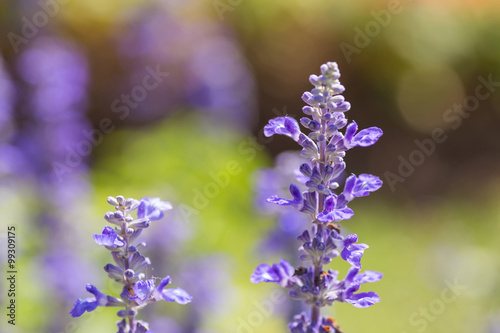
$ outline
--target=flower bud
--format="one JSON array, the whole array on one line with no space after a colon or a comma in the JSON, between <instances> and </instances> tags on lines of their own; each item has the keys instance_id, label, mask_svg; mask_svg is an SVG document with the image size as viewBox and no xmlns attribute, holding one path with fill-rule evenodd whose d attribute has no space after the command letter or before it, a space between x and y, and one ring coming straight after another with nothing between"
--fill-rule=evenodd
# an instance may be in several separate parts
<instances>
[{"instance_id":1,"label":"flower bud","mask_svg":"<svg viewBox=\"0 0 500 333\"><path fill-rule=\"evenodd\" d=\"M118 206L119 204L118 202L114 197L110 196L107 198L107 202L111 205L114 206Z\"/></svg>"},{"instance_id":2,"label":"flower bud","mask_svg":"<svg viewBox=\"0 0 500 333\"><path fill-rule=\"evenodd\" d=\"M134 276L135 272L131 269L127 269L124 273L125 277L130 278Z\"/></svg>"},{"instance_id":3,"label":"flower bud","mask_svg":"<svg viewBox=\"0 0 500 333\"><path fill-rule=\"evenodd\" d=\"M123 196L119 195L121 196L117 196L116 199L120 205L123 205L124 200L125 200Z\"/></svg>"}]
</instances>

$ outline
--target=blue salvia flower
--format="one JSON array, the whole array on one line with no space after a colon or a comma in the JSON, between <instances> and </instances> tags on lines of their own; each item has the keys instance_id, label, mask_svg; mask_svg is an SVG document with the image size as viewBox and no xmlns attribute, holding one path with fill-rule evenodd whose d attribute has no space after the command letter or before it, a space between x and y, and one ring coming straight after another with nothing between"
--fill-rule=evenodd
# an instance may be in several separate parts
<instances>
[{"instance_id":1,"label":"blue salvia flower","mask_svg":"<svg viewBox=\"0 0 500 333\"><path fill-rule=\"evenodd\" d=\"M289 188L291 198L281 198L275 195L269 197L266 201L282 206L289 206L309 217L312 224L310 229L303 232L297 238L302 244L299 248L299 257L306 265L296 268L282 258L278 264L260 264L250 277L252 283L269 282L276 283L289 290L291 298L304 301L311 309L310 317L305 313L297 314L289 324L289 332L299 333L342 332L334 319L321 317L320 307L331 306L335 302L347 302L358 308L368 307L380 301L379 296L373 292L359 292L361 285L368 282L375 282L382 278L382 273L371 271L361 272L361 259L368 244L357 243L358 237L354 234L344 237L340 232L340 222L349 219L355 214L348 205L354 198L366 196L380 188L383 182L376 176L365 174L348 176L342 188L339 183L346 166L344 160L346 151L357 146L366 147L374 144L382 134L382 130L376 127L372 127L358 131L358 126L354 121L348 124L345 114L350 108L350 103L341 95L345 89L339 82L340 74L336 63L330 62L321 66L321 76L311 75L309 80L315 87L310 91L303 94L302 98L308 105L303 108L303 112L310 117L300 118L300 124L311 132L307 135L301 131L299 124L294 118L286 116L273 119L264 127L264 135L269 136L280 134L290 137L302 147L301 156L307 160L298 168L302 176L299 180L304 189L292 183ZM330 269L323 269L323 265L329 264L338 255L352 266L343 279L338 277L339 273Z\"/></svg>"},{"instance_id":2,"label":"blue salvia flower","mask_svg":"<svg viewBox=\"0 0 500 333\"><path fill-rule=\"evenodd\" d=\"M157 286L155 279L146 279L145 270L151 265L151 261L138 251L146 246L144 242L138 243L136 239L145 228L149 227L152 221L161 219L164 215L163 211L172 209L170 203L162 201L158 198L144 198L139 201L130 198L126 199L122 196L115 197L108 197L107 202L116 207L116 211L106 213L105 219L116 227L105 226L101 234L94 234L94 241L99 245L104 247L110 251L116 265L110 263L103 267L110 278L124 285L120 298L112 297L101 292L94 286L89 283L85 289L94 296L84 299L78 299L69 313L74 317L79 317L84 313L94 311L98 306L107 307L124 307L116 314L122 319L117 322L118 333L140 333L149 331L148 323L135 319L139 310L150 303L162 300L184 304L191 302L192 298L186 291L180 288L164 288L171 283L171 278L167 275ZM133 218L130 213L137 209L137 219Z\"/></svg>"}]
</instances>

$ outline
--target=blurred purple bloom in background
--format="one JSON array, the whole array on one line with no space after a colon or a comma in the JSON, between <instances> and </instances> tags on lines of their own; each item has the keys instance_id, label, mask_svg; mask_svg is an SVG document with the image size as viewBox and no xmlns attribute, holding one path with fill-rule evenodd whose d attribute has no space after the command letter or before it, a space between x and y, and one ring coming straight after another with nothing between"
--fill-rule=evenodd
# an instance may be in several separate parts
<instances>
[{"instance_id":1,"label":"blurred purple bloom in background","mask_svg":"<svg viewBox=\"0 0 500 333\"><path fill-rule=\"evenodd\" d=\"M87 103L88 68L86 60L75 45L62 39L41 36L31 40L16 60L16 69L22 82L17 82L17 89L26 99L18 100L17 108L21 110L12 124L9 139L9 148L0 147L7 154L1 156L11 165L12 175L21 179L32 179L33 194L40 203L31 227L37 230L34 234L51 234L50 239L39 239L33 243L43 249L41 259L33 264L35 269L46 278L45 289L57 300L54 306L64 308L75 297L85 279L80 273L84 270L90 278L95 271L82 256L84 246L72 236L87 228L83 222L87 215L82 208L88 205L90 185L87 180L86 154L75 155L74 163L69 167L66 163L71 150L79 149L78 145L85 138L82 132L90 127L85 115ZM67 320L59 316L48 323L50 331L63 330Z\"/></svg>"},{"instance_id":2,"label":"blurred purple bloom in background","mask_svg":"<svg viewBox=\"0 0 500 333\"><path fill-rule=\"evenodd\" d=\"M172 205L168 202L164 202L159 198L141 198L140 203L137 214L138 214L138 218L146 218L152 220L157 220L161 219L164 215L163 211L172 210Z\"/></svg>"},{"instance_id":3,"label":"blurred purple bloom in background","mask_svg":"<svg viewBox=\"0 0 500 333\"><path fill-rule=\"evenodd\" d=\"M163 71L169 73L168 78L161 83L161 88L148 92L148 98L133 108L139 112L130 112L130 118L144 120L159 118L173 110L186 107L208 113L219 122L226 122L246 129L254 122L255 96L254 80L249 66L245 60L232 30L229 26L209 16L199 20L193 20L189 14L198 13L202 4L194 2L180 4L174 1L154 1L150 8L140 10L134 13L123 26L118 27L115 37L117 47L122 56L121 60L127 69L131 83L140 82L144 75L144 69L147 65L158 64ZM185 15L179 16L174 12L181 9Z\"/></svg>"},{"instance_id":4,"label":"blurred purple bloom in background","mask_svg":"<svg viewBox=\"0 0 500 333\"><path fill-rule=\"evenodd\" d=\"M307 219L304 215L294 210L285 210L273 205L269 205L267 199L277 193L284 195L289 194L289 187L291 182L298 180L301 175L299 171L296 167L302 160L297 152L283 152L277 156L275 168L268 168L259 170L254 176L256 185L255 189L256 193L255 205L259 212L275 216L277 220L277 226L270 230L267 238L263 240L263 244L258 246L261 255L271 252L272 254L283 253L283 254L296 249L296 242L293 238L306 227Z\"/></svg>"},{"instance_id":5,"label":"blurred purple bloom in background","mask_svg":"<svg viewBox=\"0 0 500 333\"><path fill-rule=\"evenodd\" d=\"M278 206L269 204L267 200L269 197L278 193L283 196L289 193L290 183L296 181L300 183L305 183L303 176L297 167L301 163L302 159L298 152L287 151L279 154L276 159L274 168L267 168L259 170L254 174L255 182L255 205L258 211L266 215L271 216L276 219L276 224L268 231L267 236L259 241L256 250L259 256L265 258L274 258L276 255L283 256L297 249L295 236L307 227L308 220L305 215L296 210L291 210L282 209ZM305 310L305 305L295 302L283 304L277 310L276 314L287 318L298 312ZM299 263L296 260L291 263Z\"/></svg>"}]
</instances>

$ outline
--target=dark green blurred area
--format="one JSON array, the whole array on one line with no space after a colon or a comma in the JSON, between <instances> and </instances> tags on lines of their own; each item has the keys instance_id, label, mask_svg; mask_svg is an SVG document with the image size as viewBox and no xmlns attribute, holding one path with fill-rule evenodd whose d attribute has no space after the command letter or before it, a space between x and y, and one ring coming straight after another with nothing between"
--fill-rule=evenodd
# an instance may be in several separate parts
<instances>
[{"instance_id":1,"label":"dark green blurred area","mask_svg":"<svg viewBox=\"0 0 500 333\"><path fill-rule=\"evenodd\" d=\"M194 235L179 251L179 257L222 252L231 257L231 280L237 286L230 312L205 324L205 329L223 333L238 333L239 324L260 309L255 304L267 298L275 286L250 284L249 275L260 262L255 246L275 222L254 209L254 173L258 168L273 166L272 158L282 151L298 149L291 140L279 137L257 147L263 126L278 113L301 118L301 94L310 88L308 75L319 72L319 66L326 61L338 61L347 100L353 105L347 116L362 127L379 126L385 134L375 146L347 153L348 172L377 174L386 183L382 190L352 204L356 215L344 227L371 246L364 255L364 269L384 272L384 279L370 287L380 295L383 302L362 311L347 304L337 304L332 313L345 333L364 332L469 332L500 333L499 275L500 189L500 5L495 1L397 1L267 1L257 0L227 1L181 1L166 5L160 1L71 1L61 7L60 13L44 28L44 33L68 38L81 46L90 64L91 83L87 116L95 129L103 118L110 118L118 128L91 152L89 177L93 187L91 207L86 207L85 217L92 217L82 229L89 248L89 257L103 265L110 259L90 239L104 226L105 198L110 195L131 197L158 196L172 202L177 212L181 211ZM126 86L125 73L134 61L121 59L118 51L110 46L118 35L132 25L137 13L160 10L189 26L208 21L221 26L236 40L255 80L255 109L243 128L200 110L178 107L152 118L122 121L110 109L117 87ZM18 327L7 326L4 318L0 323L1 332L35 332L60 313L52 312L49 293L44 290L44 282L36 278L37 253L48 235L36 235L29 230L39 203L28 181L15 191L4 187L0 207L4 221L15 221L19 227L20 257ZM114 309L102 309L90 318L67 318L74 332L111 332L114 328ZM4 35L21 29L21 7L37 6L24 1L7 1L0 3L0 29ZM199 193L215 179L211 175L228 169L228 163L238 168L230 180L206 205L199 206ZM276 316L265 316L264 321L251 332L286 332L286 321ZM1 39L0 50L13 77L17 55L7 37ZM492 90L481 88L481 93L491 93L468 112L464 103L486 81L493 81ZM415 142L429 142L435 129L442 129L446 139L434 143L430 154ZM177 64L166 63L165 68L177 80ZM196 45L184 48L182 42L176 52L197 52ZM407 163L417 156L424 156L408 170ZM176 314L175 306L169 304L161 309ZM175 31L155 31L158 36L175 34ZM25 112L19 109L16 120L22 123ZM335 262L343 275L347 266ZM461 104L463 112L448 111ZM114 286L103 278L109 291ZM450 285L462 286L451 291ZM354 52L346 56L346 48Z\"/></svg>"}]
</instances>

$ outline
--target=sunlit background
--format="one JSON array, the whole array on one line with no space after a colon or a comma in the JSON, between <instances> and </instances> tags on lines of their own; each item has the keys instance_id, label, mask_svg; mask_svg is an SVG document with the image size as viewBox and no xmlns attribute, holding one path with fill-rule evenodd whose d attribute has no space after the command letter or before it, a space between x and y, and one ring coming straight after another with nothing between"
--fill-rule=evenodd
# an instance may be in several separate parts
<instances>
[{"instance_id":1,"label":"sunlit background","mask_svg":"<svg viewBox=\"0 0 500 333\"><path fill-rule=\"evenodd\" d=\"M105 225L106 196L161 197L175 207L142 234L149 244L144 253L154 262L148 276L172 276L174 287L181 286L194 296L194 302L185 306L165 302L149 306L141 315L157 333L219 333L286 332L286 324L300 308L277 293L275 285L252 285L248 278L258 263L295 258L298 244L288 225L282 225L276 210L262 204L269 190L285 190L291 180L290 165L299 166L294 154L279 154L299 147L286 137L264 138L261 130L270 118L286 114L300 118L302 92L310 89L308 78L326 61L338 61L351 110L347 115L362 127L379 126L385 134L374 147L349 151L347 158L348 172L378 174L385 184L382 190L352 204L356 215L343 226L370 246L363 259L363 268L384 272L384 279L370 287L381 296L382 302L366 309L357 309L346 303L324 311L336 319L345 333L500 332L500 204L500 6L497 0L429 1L294 0L284 1L243 0L39 0L4 0L0 2L0 174L1 251L1 332L102 333L116 332L116 308L102 308L74 319L68 313L77 298L89 297L84 284L92 283L108 294L118 295L120 286L109 279L102 268L112 257L92 240L92 233L99 233ZM6 313L7 226L16 226L17 309L16 326L8 325ZM346 265L335 261L331 266L345 273Z\"/></svg>"}]
</instances>

